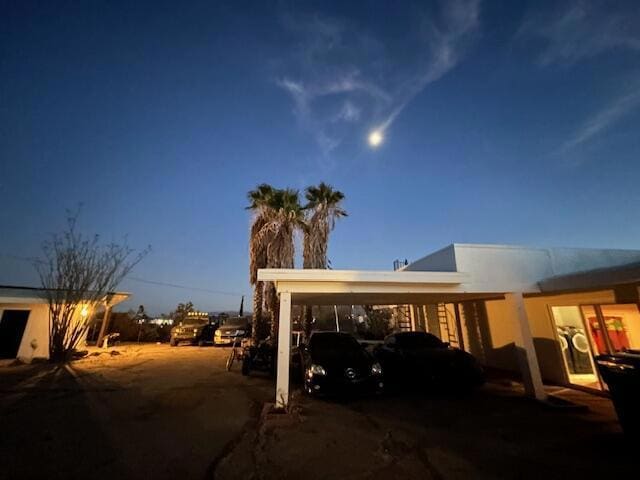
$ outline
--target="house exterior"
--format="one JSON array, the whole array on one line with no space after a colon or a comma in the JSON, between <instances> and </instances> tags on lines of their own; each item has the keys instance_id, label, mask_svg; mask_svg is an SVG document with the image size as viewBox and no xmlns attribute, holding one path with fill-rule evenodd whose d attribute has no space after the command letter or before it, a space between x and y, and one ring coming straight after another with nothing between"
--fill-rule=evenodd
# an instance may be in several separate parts
<instances>
[{"instance_id":1,"label":"house exterior","mask_svg":"<svg viewBox=\"0 0 640 480\"><path fill-rule=\"evenodd\" d=\"M7 359L16 358L27 363L37 359L47 359L49 355L49 306L42 289L26 287L6 286L0 286L0 359ZM125 300L130 295L123 293L113 293L105 303L104 307L106 312L110 312L114 305ZM94 313L81 306L77 310L77 320Z\"/></svg>"},{"instance_id":2,"label":"house exterior","mask_svg":"<svg viewBox=\"0 0 640 480\"><path fill-rule=\"evenodd\" d=\"M427 331L473 354L486 366L516 373L522 379L527 395L543 400L547 397L543 381L596 391L604 388L593 363L593 355L625 349L640 349L640 314L638 310L640 278L640 250L557 248L542 248L502 245L453 244L394 271L264 269L258 270L258 280L273 282L280 297L278 344L278 361L275 402L277 406L286 407L289 396L289 355L292 305L370 305L405 306L408 320L402 328Z\"/></svg>"},{"instance_id":3,"label":"house exterior","mask_svg":"<svg viewBox=\"0 0 640 480\"><path fill-rule=\"evenodd\" d=\"M638 291L640 284L640 250L581 249L573 248L538 248L502 245L453 244L403 267L403 271L465 272L480 282L507 282L522 293L542 378L546 382L599 390L604 388L593 361L593 355L627 349L640 349L640 319ZM470 352L487 366L509 371L518 371L517 332L509 317L506 301L501 295L491 298L458 302L409 306L412 329L432 332L443 340Z\"/></svg>"}]
</instances>

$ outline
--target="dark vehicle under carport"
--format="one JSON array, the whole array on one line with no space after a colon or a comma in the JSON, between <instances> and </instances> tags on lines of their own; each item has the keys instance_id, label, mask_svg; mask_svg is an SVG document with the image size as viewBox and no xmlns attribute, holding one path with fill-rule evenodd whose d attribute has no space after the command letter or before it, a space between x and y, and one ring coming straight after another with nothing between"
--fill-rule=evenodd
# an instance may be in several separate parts
<instances>
[{"instance_id":1,"label":"dark vehicle under carport","mask_svg":"<svg viewBox=\"0 0 640 480\"><path fill-rule=\"evenodd\" d=\"M485 382L484 370L472 355L462 350L452 347L432 334L424 332L401 332L387 336L383 344L374 349L374 355L380 363L384 372L385 381L388 387L403 388L416 390L431 389L442 389L454 391L468 391L480 386Z\"/></svg>"}]
</instances>

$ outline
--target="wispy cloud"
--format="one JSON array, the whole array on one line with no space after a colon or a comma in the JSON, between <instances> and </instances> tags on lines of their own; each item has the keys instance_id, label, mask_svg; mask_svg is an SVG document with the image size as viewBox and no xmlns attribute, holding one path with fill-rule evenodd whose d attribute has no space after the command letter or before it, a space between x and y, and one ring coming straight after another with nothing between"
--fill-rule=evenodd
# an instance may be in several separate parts
<instances>
[{"instance_id":1,"label":"wispy cloud","mask_svg":"<svg viewBox=\"0 0 640 480\"><path fill-rule=\"evenodd\" d=\"M431 83L441 78L458 64L463 54L469 35L477 30L479 22L479 0L470 0L468 1L454 1L446 2L443 6L442 26L438 26L432 19L427 17L423 19L423 42L425 42L430 54L428 59L421 69L401 86L396 96L399 102L378 128L385 130L389 127L410 101Z\"/></svg>"},{"instance_id":2,"label":"wispy cloud","mask_svg":"<svg viewBox=\"0 0 640 480\"><path fill-rule=\"evenodd\" d=\"M640 106L640 87L635 90L618 98L596 113L591 117L576 131L574 135L561 145L558 153L564 153L583 144L610 127L622 118Z\"/></svg>"},{"instance_id":3,"label":"wispy cloud","mask_svg":"<svg viewBox=\"0 0 640 480\"><path fill-rule=\"evenodd\" d=\"M283 25L293 36L297 45L290 58L283 61L276 82L293 99L294 111L302 127L310 133L325 156L329 154L350 136L363 134L365 128L388 129L409 103L430 84L441 78L458 65L479 26L479 0L447 0L433 11L419 10L409 19L402 42L391 43L381 41L374 30L364 30L344 19L286 13L283 17Z\"/></svg>"},{"instance_id":4,"label":"wispy cloud","mask_svg":"<svg viewBox=\"0 0 640 480\"><path fill-rule=\"evenodd\" d=\"M595 58L604 54L624 52L634 55L640 54L640 9L637 1L574 0L560 4L555 8L533 11L528 16L518 32L518 39L541 39L541 48L535 59L541 67L561 66L570 67L580 62ZM640 85L637 81L633 88L625 87L623 91L612 95L610 101L583 121L575 130L572 135L555 150L554 155L563 155L588 143L606 132L622 119L640 107Z\"/></svg>"},{"instance_id":5,"label":"wispy cloud","mask_svg":"<svg viewBox=\"0 0 640 480\"><path fill-rule=\"evenodd\" d=\"M572 2L563 3L558 9L532 13L520 29L519 36L532 36L540 38L545 42L537 61L544 66L555 64L570 65L587 58L593 57L613 49L627 49L640 52L640 9L636 0L628 2L594 1L577 0Z\"/></svg>"}]
</instances>

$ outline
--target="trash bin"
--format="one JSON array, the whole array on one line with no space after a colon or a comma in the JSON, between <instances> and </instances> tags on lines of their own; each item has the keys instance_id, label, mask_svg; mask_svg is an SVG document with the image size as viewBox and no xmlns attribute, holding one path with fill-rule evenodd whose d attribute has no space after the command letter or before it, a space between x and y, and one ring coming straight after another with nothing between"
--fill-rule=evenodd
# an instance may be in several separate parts
<instances>
[{"instance_id":1,"label":"trash bin","mask_svg":"<svg viewBox=\"0 0 640 480\"><path fill-rule=\"evenodd\" d=\"M595 359L601 375L608 387L622 428L626 435L640 435L640 353L621 352L616 354L606 355L599 355Z\"/></svg>"}]
</instances>

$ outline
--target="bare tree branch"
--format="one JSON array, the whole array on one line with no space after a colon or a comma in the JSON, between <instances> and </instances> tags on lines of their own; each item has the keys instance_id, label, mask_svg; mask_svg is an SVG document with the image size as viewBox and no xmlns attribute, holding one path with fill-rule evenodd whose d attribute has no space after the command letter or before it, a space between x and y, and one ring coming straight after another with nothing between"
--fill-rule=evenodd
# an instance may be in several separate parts
<instances>
[{"instance_id":1,"label":"bare tree branch","mask_svg":"<svg viewBox=\"0 0 640 480\"><path fill-rule=\"evenodd\" d=\"M137 254L126 244L126 240L121 244L111 243L101 246L98 234L88 238L76 230L79 209L74 212L67 211L67 229L59 234L53 234L50 239L44 242L42 248L44 258L35 260L34 266L38 273L42 289L42 294L49 304L49 353L52 361L67 361L88 329L91 311L110 302L118 284L150 251L149 246Z\"/></svg>"}]
</instances>

